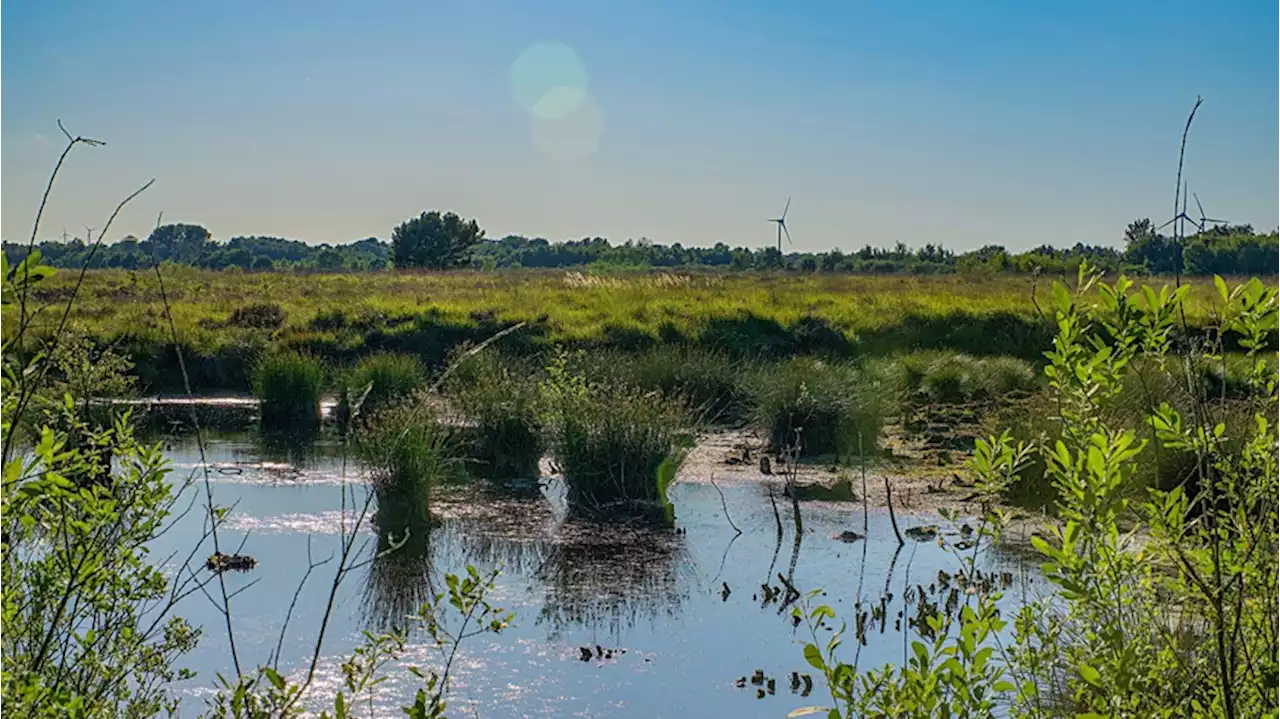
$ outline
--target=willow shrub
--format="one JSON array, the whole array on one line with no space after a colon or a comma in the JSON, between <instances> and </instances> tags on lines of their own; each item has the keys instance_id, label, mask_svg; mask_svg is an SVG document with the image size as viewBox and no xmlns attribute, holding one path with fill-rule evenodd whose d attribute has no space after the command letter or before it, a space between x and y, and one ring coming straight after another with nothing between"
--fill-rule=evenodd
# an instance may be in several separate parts
<instances>
[{"instance_id":1,"label":"willow shrub","mask_svg":"<svg viewBox=\"0 0 1280 719\"><path fill-rule=\"evenodd\" d=\"M970 582L958 611L926 610L908 664L864 670L839 660L840 632L820 643L818 631L836 616L830 606L803 603L796 618L807 619L813 641L804 648L805 659L824 674L834 706L805 708L834 716L1227 717L1275 716L1278 707L1277 548L1280 542L1274 493L1280 474L1276 427L1277 377L1264 353L1277 322L1277 292L1256 279L1233 289L1215 277L1221 307L1206 350L1176 339L1186 289L1143 289L1139 297L1123 275L1111 286L1084 266L1074 291L1058 282L1053 289L1058 332L1044 369L1062 424L1059 440L1039 448L1013 440L1008 432L979 443L971 467L987 510L976 540L997 539L1008 515L993 504L1038 453L1057 496L1058 522L1032 541L1057 596L1027 602L1011 620L994 611L1001 591ZM1220 350L1230 332L1247 352L1253 422L1234 430L1207 399L1196 372L1168 372L1184 379L1193 398L1191 412L1161 402L1148 416L1146 428L1117 427L1108 418L1107 405L1122 395L1135 361L1167 369L1222 361ZM1190 455L1193 471L1188 481L1135 498L1132 487L1148 443ZM977 552L953 548L967 577L977 574ZM995 641L1011 625L1012 637Z\"/></svg>"}]
</instances>

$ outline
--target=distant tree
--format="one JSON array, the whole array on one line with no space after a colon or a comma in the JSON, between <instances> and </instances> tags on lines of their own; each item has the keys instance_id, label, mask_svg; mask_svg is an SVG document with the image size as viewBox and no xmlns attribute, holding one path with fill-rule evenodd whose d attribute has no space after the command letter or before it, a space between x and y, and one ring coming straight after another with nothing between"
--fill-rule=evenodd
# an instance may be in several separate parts
<instances>
[{"instance_id":1,"label":"distant tree","mask_svg":"<svg viewBox=\"0 0 1280 719\"><path fill-rule=\"evenodd\" d=\"M484 233L474 219L466 222L453 212L442 214L438 211L431 211L406 221L394 229L392 236L392 254L394 265L399 268L419 268L440 269L458 266L469 262L472 247L484 238Z\"/></svg>"},{"instance_id":2,"label":"distant tree","mask_svg":"<svg viewBox=\"0 0 1280 719\"><path fill-rule=\"evenodd\" d=\"M341 253L332 248L326 247L318 253L315 260L315 264L318 269L325 271L335 271L343 269L343 257Z\"/></svg>"},{"instance_id":3,"label":"distant tree","mask_svg":"<svg viewBox=\"0 0 1280 719\"><path fill-rule=\"evenodd\" d=\"M838 249L834 249L829 252L821 255L820 265L823 272L831 272L838 271L844 261L844 254Z\"/></svg>"},{"instance_id":4,"label":"distant tree","mask_svg":"<svg viewBox=\"0 0 1280 719\"><path fill-rule=\"evenodd\" d=\"M199 225L176 223L157 227L147 239L158 260L169 260L177 263L196 264L204 254L215 249L209 230Z\"/></svg>"},{"instance_id":5,"label":"distant tree","mask_svg":"<svg viewBox=\"0 0 1280 719\"><path fill-rule=\"evenodd\" d=\"M1174 241L1157 233L1149 219L1143 218L1129 224L1124 233L1126 247L1123 259L1131 264L1140 266L1153 273L1171 273L1178 269L1180 249Z\"/></svg>"},{"instance_id":6,"label":"distant tree","mask_svg":"<svg viewBox=\"0 0 1280 719\"><path fill-rule=\"evenodd\" d=\"M756 263L756 267L760 269L778 269L783 267L785 258L781 252L775 247L768 247L757 255Z\"/></svg>"},{"instance_id":7,"label":"distant tree","mask_svg":"<svg viewBox=\"0 0 1280 719\"><path fill-rule=\"evenodd\" d=\"M253 259L251 268L256 271L269 271L274 269L274 261L269 257L262 255L258 255Z\"/></svg>"}]
</instances>

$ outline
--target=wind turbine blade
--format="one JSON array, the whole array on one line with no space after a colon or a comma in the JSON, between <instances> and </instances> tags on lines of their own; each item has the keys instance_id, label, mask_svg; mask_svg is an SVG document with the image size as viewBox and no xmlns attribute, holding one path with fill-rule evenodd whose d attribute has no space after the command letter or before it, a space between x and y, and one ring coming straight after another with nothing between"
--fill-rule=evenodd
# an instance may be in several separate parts
<instances>
[{"instance_id":1,"label":"wind turbine blade","mask_svg":"<svg viewBox=\"0 0 1280 719\"><path fill-rule=\"evenodd\" d=\"M782 220L785 220L785 217L789 209L791 199L790 195L788 198L781 217Z\"/></svg>"},{"instance_id":2,"label":"wind turbine blade","mask_svg":"<svg viewBox=\"0 0 1280 719\"><path fill-rule=\"evenodd\" d=\"M786 236L787 241L789 246L795 246L790 235L789 230L784 223L780 223L780 227L781 227Z\"/></svg>"},{"instance_id":3,"label":"wind turbine blade","mask_svg":"<svg viewBox=\"0 0 1280 719\"><path fill-rule=\"evenodd\" d=\"M1202 205L1198 198L1197 194L1193 193L1193 197L1197 205L1201 218L1205 218L1205 213Z\"/></svg>"},{"instance_id":4,"label":"wind turbine blade","mask_svg":"<svg viewBox=\"0 0 1280 719\"><path fill-rule=\"evenodd\" d=\"M1175 216L1174 218L1170 220L1155 228L1158 231L1167 227L1175 223L1179 218Z\"/></svg>"}]
</instances>

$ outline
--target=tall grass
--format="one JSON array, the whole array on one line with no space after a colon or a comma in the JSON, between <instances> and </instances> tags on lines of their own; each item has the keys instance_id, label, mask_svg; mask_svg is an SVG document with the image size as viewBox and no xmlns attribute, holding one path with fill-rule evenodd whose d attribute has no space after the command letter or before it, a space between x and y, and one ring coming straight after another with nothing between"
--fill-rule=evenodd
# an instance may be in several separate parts
<instances>
[{"instance_id":1,"label":"tall grass","mask_svg":"<svg viewBox=\"0 0 1280 719\"><path fill-rule=\"evenodd\" d=\"M666 490L694 441L688 410L678 398L671 398L626 384L590 382L580 375L570 374L562 357L549 368L545 391L545 404L552 456L561 468L568 490L567 495L571 508L595 513L612 511L626 505L667 505Z\"/></svg>"},{"instance_id":2,"label":"tall grass","mask_svg":"<svg viewBox=\"0 0 1280 719\"><path fill-rule=\"evenodd\" d=\"M1015 393L1029 392L1037 388L1040 382L1034 366L1029 362L1013 357L976 357L962 353L946 351L919 351L890 357L885 360L892 372L900 372L900 385L908 396L939 403L960 403L978 400L989 400Z\"/></svg>"},{"instance_id":3,"label":"tall grass","mask_svg":"<svg viewBox=\"0 0 1280 719\"><path fill-rule=\"evenodd\" d=\"M679 398L694 415L708 422L734 423L747 417L750 407L750 395L744 375L755 365L713 349L687 344L664 344L636 353L608 350L585 353L579 363L580 369L586 376L604 382L628 384L645 391L657 391L670 398Z\"/></svg>"},{"instance_id":4,"label":"tall grass","mask_svg":"<svg viewBox=\"0 0 1280 719\"><path fill-rule=\"evenodd\" d=\"M804 357L761 368L752 374L750 383L757 420L768 432L770 448L776 453L798 447L801 458L833 454L843 461L874 451L882 426L885 409L892 400L892 387L875 373L845 364Z\"/></svg>"},{"instance_id":5,"label":"tall grass","mask_svg":"<svg viewBox=\"0 0 1280 719\"><path fill-rule=\"evenodd\" d=\"M416 357L401 353L379 352L361 359L339 382L342 389L336 411L339 422L344 425L350 421L352 397L363 397L361 412L366 415L372 414L395 400L409 395L423 387L425 375L424 369Z\"/></svg>"},{"instance_id":6,"label":"tall grass","mask_svg":"<svg viewBox=\"0 0 1280 719\"><path fill-rule=\"evenodd\" d=\"M445 386L446 393L465 417L475 424L468 435L466 452L477 473L485 477L502 479L535 477L538 473L538 463L545 448L539 402L538 368L491 351L469 356L458 363Z\"/></svg>"},{"instance_id":7,"label":"tall grass","mask_svg":"<svg viewBox=\"0 0 1280 719\"><path fill-rule=\"evenodd\" d=\"M324 377L324 369L320 360L308 354L296 352L279 352L266 355L259 360L253 372L253 388L255 396L259 399L263 427L270 429L305 429L313 427L318 423L320 414L320 400Z\"/></svg>"},{"instance_id":8,"label":"tall grass","mask_svg":"<svg viewBox=\"0 0 1280 719\"><path fill-rule=\"evenodd\" d=\"M375 521L379 524L379 538L402 537L405 532L422 537L430 526L430 500L432 487L460 476L461 463L451 431L439 421L423 392L397 400L370 414L355 435L355 445L361 459L370 469L378 507Z\"/></svg>"}]
</instances>

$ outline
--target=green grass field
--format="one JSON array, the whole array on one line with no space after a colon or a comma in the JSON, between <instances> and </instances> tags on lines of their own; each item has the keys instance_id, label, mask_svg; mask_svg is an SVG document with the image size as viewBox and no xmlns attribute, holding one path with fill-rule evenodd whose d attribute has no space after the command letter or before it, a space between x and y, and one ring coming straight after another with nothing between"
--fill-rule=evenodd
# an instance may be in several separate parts
<instances>
[{"instance_id":1,"label":"green grass field","mask_svg":"<svg viewBox=\"0 0 1280 719\"><path fill-rule=\"evenodd\" d=\"M727 275L662 273L599 275L554 271L340 274L238 273L165 267L165 286L193 384L198 391L248 389L251 364L267 349L294 349L312 353L337 371L376 351L407 352L435 367L459 343L480 341L515 322L529 323L502 341L511 350L561 345L631 351L662 343L685 343L713 348L737 358L774 358L813 353L847 357L874 356L915 349L951 349L977 355L1009 355L1037 361L1048 347L1053 330L1031 300L1034 286L1040 307L1048 308L1051 280L1014 275L972 276ZM132 356L145 387L159 392L181 385L155 273L107 270L87 272L70 319L100 344L111 344ZM36 319L37 332L52 330L75 286L76 273L64 270L40 285L33 298L44 309ZM1187 320L1194 325L1207 316L1213 286L1202 280L1193 289ZM7 313L3 327L7 334L15 324ZM1172 278L1150 278L1150 284L1172 283Z\"/></svg>"}]
</instances>

